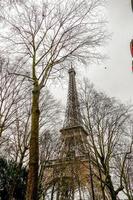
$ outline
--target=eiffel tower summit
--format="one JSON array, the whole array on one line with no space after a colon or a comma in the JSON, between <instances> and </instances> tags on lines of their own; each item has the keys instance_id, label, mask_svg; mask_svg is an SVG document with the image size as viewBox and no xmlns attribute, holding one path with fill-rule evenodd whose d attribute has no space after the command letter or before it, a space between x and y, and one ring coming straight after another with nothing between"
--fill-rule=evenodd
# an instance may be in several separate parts
<instances>
[{"instance_id":1,"label":"eiffel tower summit","mask_svg":"<svg viewBox=\"0 0 133 200\"><path fill-rule=\"evenodd\" d=\"M106 190L104 199L102 195L101 184L98 175L98 168L92 154L89 146L88 137L89 133L84 129L83 123L81 115L79 103L75 77L76 73L73 67L71 67L68 72L69 76L69 81L67 103L65 117L63 128L60 131L60 141L58 157L48 162L46 167L47 169L44 175L44 182L46 189L47 197L50 193L51 197L50 200L103 200L111 200L108 191ZM104 177L104 173L102 176Z\"/></svg>"}]
</instances>

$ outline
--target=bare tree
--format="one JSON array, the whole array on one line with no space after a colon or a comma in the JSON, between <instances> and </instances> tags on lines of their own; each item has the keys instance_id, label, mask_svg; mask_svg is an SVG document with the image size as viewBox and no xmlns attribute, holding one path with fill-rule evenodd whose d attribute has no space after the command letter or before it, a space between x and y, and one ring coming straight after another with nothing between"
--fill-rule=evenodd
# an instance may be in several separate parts
<instances>
[{"instance_id":1,"label":"bare tree","mask_svg":"<svg viewBox=\"0 0 133 200\"><path fill-rule=\"evenodd\" d=\"M28 85L27 90L25 90L26 96L22 90L22 96L24 95L25 97L25 99L22 98L23 104L22 102L18 102L16 106L14 120L6 134L8 136L9 140L4 143L3 146L3 156L16 163L18 167L17 167L13 182L9 189L9 195L11 200L12 200L14 194L14 190L18 180L20 172L22 168L28 165L29 147L30 136L31 132L30 133L31 119L31 90L29 84ZM45 93L41 95L40 102L40 106L41 114L39 123L40 125L40 135L39 140L40 148L39 177L39 183L41 183L45 167L45 162L47 162L54 151L53 144L54 146L53 142L58 136L58 128L59 124L61 121L61 106L52 96L49 91L45 89ZM22 105L20 107L19 103Z\"/></svg>"},{"instance_id":2,"label":"bare tree","mask_svg":"<svg viewBox=\"0 0 133 200\"><path fill-rule=\"evenodd\" d=\"M13 6L12 8L12 12L9 13L7 8L1 11L1 17L8 28L4 30L4 35L1 34L2 41L4 41L5 52L15 56L22 58L24 64L28 59L28 64L23 65L22 69L17 74L28 77L33 83L32 93L31 126L30 150L29 165L29 170L27 190L27 200L32 199L37 199L38 172L39 146L38 140L39 136L39 115L40 117L39 100L41 90L46 84L49 77L52 73L56 73L67 65L71 61L90 61L94 58L101 58L98 52L99 47L102 45L105 38L104 22L98 16L103 0L88 0L90 1L81 0L77 1L73 0L65 1L51 2L49 1L39 1L35 3L34 1L26 1L25 3Z\"/></svg>"},{"instance_id":3,"label":"bare tree","mask_svg":"<svg viewBox=\"0 0 133 200\"><path fill-rule=\"evenodd\" d=\"M25 98L23 93L23 98L20 98L20 94L22 91L22 85L24 82L24 78L19 79L14 75L9 74L8 69L9 71L10 66L9 61L5 61L7 60L1 58L0 63L0 69L1 67L0 76L0 137L5 134L3 133L10 127L13 122L14 124L15 118L16 106L19 102L20 107L22 103L21 100L23 100Z\"/></svg>"},{"instance_id":4,"label":"bare tree","mask_svg":"<svg viewBox=\"0 0 133 200\"><path fill-rule=\"evenodd\" d=\"M123 179L123 184L125 189L124 190L124 194L127 196L128 200L132 200L133 198L133 155L132 157L133 152L131 152L131 153L126 160L125 168L123 174L122 173Z\"/></svg>"},{"instance_id":5,"label":"bare tree","mask_svg":"<svg viewBox=\"0 0 133 200\"><path fill-rule=\"evenodd\" d=\"M116 200L120 191L124 190L124 186L122 180L125 164L129 150L128 146L126 145L127 141L122 138L129 137L128 142L131 142L130 135L127 127L128 127L130 116L130 110L131 106L124 105L112 98L107 97L105 94L98 92L94 89L93 85L91 85L86 81L85 81L81 94L83 110L83 114L84 122L85 126L88 131L89 135L89 143L91 147L92 155L96 163L98 174L94 173L94 177L98 176L101 183L101 190L103 193L103 199L105 200L106 190L110 193L112 200ZM121 166L119 175L114 181L114 174L118 167L114 161L114 160L118 163L118 154L121 158ZM115 182L117 179L117 183Z\"/></svg>"},{"instance_id":6,"label":"bare tree","mask_svg":"<svg viewBox=\"0 0 133 200\"><path fill-rule=\"evenodd\" d=\"M132 138L133 132L131 132L131 138L127 138L126 145L124 145L120 152L119 150L118 150L116 158L116 163L117 169L115 171L115 175L119 177L120 177L122 184L124 188L122 192L127 196L128 200L131 200L133 197L133 164L132 166L133 159L133 155L132 157L133 151L133 143ZM126 137L124 137L124 140L126 140ZM132 125L132 120L131 122L131 127ZM130 141L127 140L131 139L130 140Z\"/></svg>"}]
</instances>

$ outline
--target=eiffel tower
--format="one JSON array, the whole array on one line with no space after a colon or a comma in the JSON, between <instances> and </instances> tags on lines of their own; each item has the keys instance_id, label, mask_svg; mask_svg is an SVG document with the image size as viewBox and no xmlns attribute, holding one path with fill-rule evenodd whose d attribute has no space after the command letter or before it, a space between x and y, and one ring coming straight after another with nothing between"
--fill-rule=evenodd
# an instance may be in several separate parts
<instances>
[{"instance_id":1,"label":"eiffel tower","mask_svg":"<svg viewBox=\"0 0 133 200\"><path fill-rule=\"evenodd\" d=\"M87 135L88 137L88 132L84 129L81 115L77 92L75 76L76 74L75 70L71 67L68 72L69 74L69 82L68 93L67 104L64 123L63 127L60 131L61 135L60 136L60 148L57 159L49 161L47 165L47 169L44 175L44 183L51 196L51 200L98 200L102 200L102 193L100 187L100 181L96 178L95 178L93 174L97 174L97 167L93 158L91 154L88 142ZM105 200L109 200L110 198L107 191Z\"/></svg>"}]
</instances>

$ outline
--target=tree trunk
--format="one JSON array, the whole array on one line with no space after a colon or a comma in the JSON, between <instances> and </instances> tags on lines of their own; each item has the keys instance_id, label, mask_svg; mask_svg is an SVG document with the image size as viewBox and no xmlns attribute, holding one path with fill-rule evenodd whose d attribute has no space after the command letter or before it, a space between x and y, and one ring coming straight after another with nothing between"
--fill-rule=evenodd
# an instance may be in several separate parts
<instances>
[{"instance_id":1,"label":"tree trunk","mask_svg":"<svg viewBox=\"0 0 133 200\"><path fill-rule=\"evenodd\" d=\"M106 184L110 192L111 198L113 200L117 200L117 196L112 183L111 177L112 176L108 175L107 176Z\"/></svg>"},{"instance_id":2,"label":"tree trunk","mask_svg":"<svg viewBox=\"0 0 133 200\"><path fill-rule=\"evenodd\" d=\"M38 142L39 136L39 117L40 113L39 108L39 99L40 91L37 83L35 83L34 86L32 94L32 107L31 130L30 146L29 153L29 168L28 179L26 195L26 200L37 200L38 198L38 169L39 151L39 146Z\"/></svg>"},{"instance_id":3,"label":"tree trunk","mask_svg":"<svg viewBox=\"0 0 133 200\"><path fill-rule=\"evenodd\" d=\"M89 183L90 181L91 188L91 192L92 200L95 200L95 196L94 187L93 177L92 166L90 153L88 150L89 165L90 177Z\"/></svg>"}]
</instances>

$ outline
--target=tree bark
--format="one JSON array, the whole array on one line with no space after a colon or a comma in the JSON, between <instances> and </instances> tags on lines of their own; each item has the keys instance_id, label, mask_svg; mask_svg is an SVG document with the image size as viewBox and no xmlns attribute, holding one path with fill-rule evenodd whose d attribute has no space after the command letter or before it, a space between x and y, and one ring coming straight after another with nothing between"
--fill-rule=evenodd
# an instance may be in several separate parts
<instances>
[{"instance_id":1,"label":"tree bark","mask_svg":"<svg viewBox=\"0 0 133 200\"><path fill-rule=\"evenodd\" d=\"M113 200L117 200L117 195L115 191L112 183L111 176L109 175L107 175L106 185L108 188L110 192L111 198Z\"/></svg>"},{"instance_id":2,"label":"tree bark","mask_svg":"<svg viewBox=\"0 0 133 200\"><path fill-rule=\"evenodd\" d=\"M38 198L38 169L39 151L39 146L38 142L39 136L39 117L40 113L39 106L39 98L40 92L39 87L37 83L35 83L33 88L32 95L32 112L31 117L32 115L31 122L31 136L30 141L29 158L29 166L28 181L27 185L26 200L37 200Z\"/></svg>"}]
</instances>

